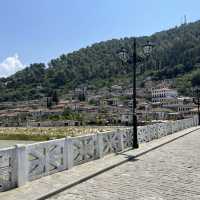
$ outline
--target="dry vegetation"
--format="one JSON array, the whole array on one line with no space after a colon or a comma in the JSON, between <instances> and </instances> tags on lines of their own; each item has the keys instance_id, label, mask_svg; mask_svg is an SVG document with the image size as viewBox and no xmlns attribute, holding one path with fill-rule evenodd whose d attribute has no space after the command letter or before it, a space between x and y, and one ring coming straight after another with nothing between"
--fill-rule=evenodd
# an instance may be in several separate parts
<instances>
[{"instance_id":1,"label":"dry vegetation","mask_svg":"<svg viewBox=\"0 0 200 200\"><path fill-rule=\"evenodd\" d=\"M7 128L0 128L0 139L9 140L25 140L42 141L46 140L62 138L68 136L74 137L76 136L92 134L100 132L110 131L114 129L114 127L48 127L42 128L44 127L36 128L11 128L5 127Z\"/></svg>"}]
</instances>

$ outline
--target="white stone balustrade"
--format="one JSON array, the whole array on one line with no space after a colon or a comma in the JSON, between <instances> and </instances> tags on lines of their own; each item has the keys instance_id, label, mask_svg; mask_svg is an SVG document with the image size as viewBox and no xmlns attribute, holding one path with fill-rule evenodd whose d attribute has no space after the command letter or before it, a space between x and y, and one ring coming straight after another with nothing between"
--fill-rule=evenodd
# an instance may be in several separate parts
<instances>
[{"instance_id":1,"label":"white stone balustrade","mask_svg":"<svg viewBox=\"0 0 200 200\"><path fill-rule=\"evenodd\" d=\"M82 164L89 161L101 158L107 154L119 152L125 149L132 147L132 128L125 128L107 132L76 137L71 137L43 142L40 142L28 145L17 145L14 147L0 150L0 192L8 190L26 184L26 182L34 180L54 173L72 168L74 166ZM193 118L151 125L138 127L138 142L143 143L166 136L173 133L193 126L197 126L198 122L198 118L195 116Z\"/></svg>"},{"instance_id":2,"label":"white stone balustrade","mask_svg":"<svg viewBox=\"0 0 200 200\"><path fill-rule=\"evenodd\" d=\"M9 189L13 188L17 186L17 165L16 152L15 148L5 148L7 149L2 149L0 152L0 192L5 191Z\"/></svg>"}]
</instances>

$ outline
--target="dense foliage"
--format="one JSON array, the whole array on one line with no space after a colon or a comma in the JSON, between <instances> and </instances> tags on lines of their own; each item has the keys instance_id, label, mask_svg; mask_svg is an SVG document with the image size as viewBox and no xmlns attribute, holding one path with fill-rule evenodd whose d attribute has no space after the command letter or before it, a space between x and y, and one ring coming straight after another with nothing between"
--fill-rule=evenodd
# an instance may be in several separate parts
<instances>
[{"instance_id":1,"label":"dense foliage","mask_svg":"<svg viewBox=\"0 0 200 200\"><path fill-rule=\"evenodd\" d=\"M33 64L21 71L7 78L0 78L0 101L13 101L31 99L35 99L47 96L57 89L58 94L62 94L67 93L68 90L73 89L81 85L89 85L95 88L106 86L120 82L125 85L129 84L131 69L131 64L124 65L119 59L116 52L122 47L128 48L130 53L132 50L133 38L118 39L120 40L115 39L105 42L101 42L66 55L61 55L59 58L51 60L47 66L41 63L39 64ZM191 86L200 85L200 21L194 22L196 23L185 24L166 31L160 32L148 37L143 37L137 38L138 44L138 53L142 55L141 46L148 40L156 44L153 54L148 60L146 59L142 62L138 64L138 79L142 81L148 77L154 80L173 79L180 92L185 94L189 93Z\"/></svg>"}]
</instances>

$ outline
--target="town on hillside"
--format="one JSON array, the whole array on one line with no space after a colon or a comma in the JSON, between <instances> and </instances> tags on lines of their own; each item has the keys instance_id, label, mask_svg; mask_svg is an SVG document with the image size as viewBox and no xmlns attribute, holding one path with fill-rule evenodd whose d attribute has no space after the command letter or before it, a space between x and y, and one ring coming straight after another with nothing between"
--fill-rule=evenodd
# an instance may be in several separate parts
<instances>
[{"instance_id":1,"label":"town on hillside","mask_svg":"<svg viewBox=\"0 0 200 200\"><path fill-rule=\"evenodd\" d=\"M0 104L0 126L5 127L34 127L79 126L95 125L99 126L103 125L120 126L131 126L133 121L132 110L133 102L132 98L133 94L133 90L131 86L126 88L120 85L113 85L109 88L105 87L98 90L98 91L91 89L88 87L81 87L69 92L59 99L57 94L55 91L52 96L40 99L20 102L4 102ZM138 125L144 125L156 123L167 120L174 120L188 118L196 114L197 112L197 108L193 101L193 97L180 96L175 88L172 87L172 82L167 80L163 81L155 82L148 80L150 81L145 81L144 87L137 88L137 107Z\"/></svg>"}]
</instances>

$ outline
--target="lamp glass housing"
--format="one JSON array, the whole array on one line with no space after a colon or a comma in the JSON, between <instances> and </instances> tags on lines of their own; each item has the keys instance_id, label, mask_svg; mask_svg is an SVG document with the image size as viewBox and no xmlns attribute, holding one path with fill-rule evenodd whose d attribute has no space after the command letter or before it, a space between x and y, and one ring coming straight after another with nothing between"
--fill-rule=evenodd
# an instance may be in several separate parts
<instances>
[{"instance_id":1,"label":"lamp glass housing","mask_svg":"<svg viewBox=\"0 0 200 200\"><path fill-rule=\"evenodd\" d=\"M122 48L118 53L118 55L121 61L126 62L127 62L129 58L127 50L124 48Z\"/></svg>"},{"instance_id":2,"label":"lamp glass housing","mask_svg":"<svg viewBox=\"0 0 200 200\"><path fill-rule=\"evenodd\" d=\"M147 56L150 56L153 50L154 45L150 42L148 40L147 42L143 47L144 54Z\"/></svg>"}]
</instances>

